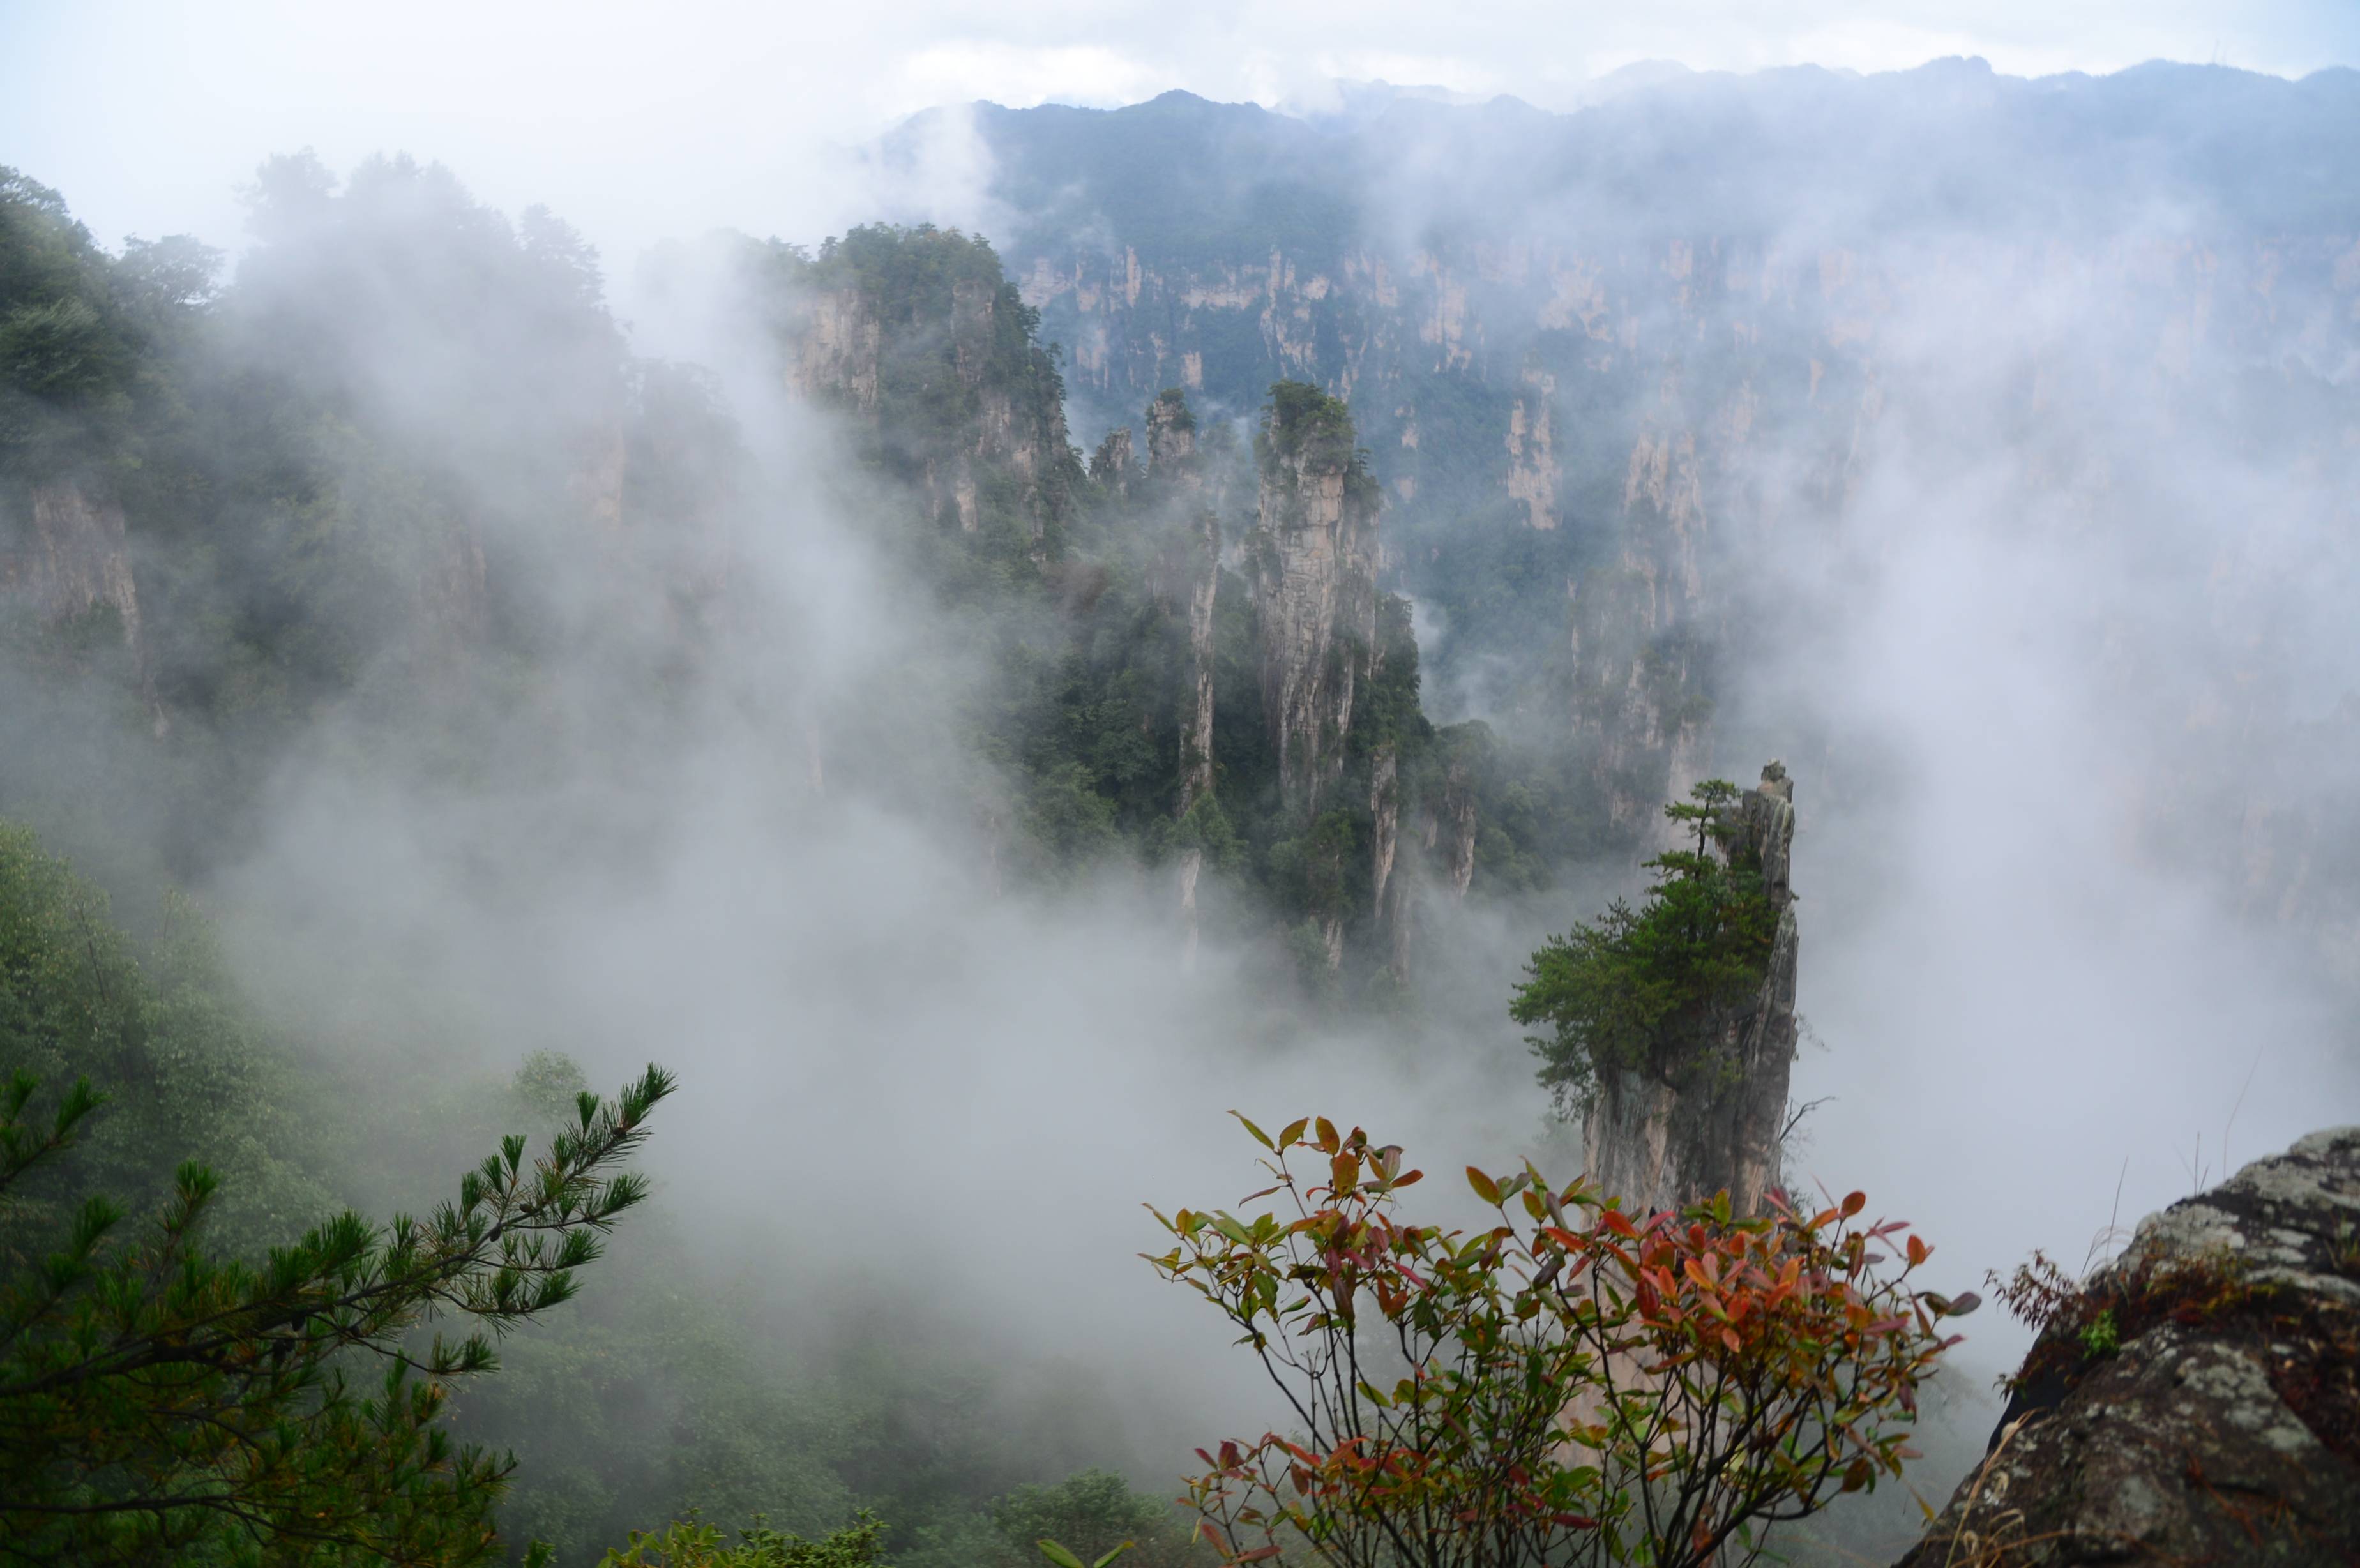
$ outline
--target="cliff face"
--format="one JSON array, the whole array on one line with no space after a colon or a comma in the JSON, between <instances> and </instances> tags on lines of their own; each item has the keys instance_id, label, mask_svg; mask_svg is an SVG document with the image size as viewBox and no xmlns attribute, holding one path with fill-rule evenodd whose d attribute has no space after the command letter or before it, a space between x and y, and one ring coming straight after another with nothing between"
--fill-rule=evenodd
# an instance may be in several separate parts
<instances>
[{"instance_id":1,"label":"cliff face","mask_svg":"<svg viewBox=\"0 0 2360 1568\"><path fill-rule=\"evenodd\" d=\"M1371 453L1371 473L1393 499L1406 587L1448 612L1453 632L1437 649L1447 670L1459 638L1473 648L1484 633L1475 616L1509 609L1527 624L1488 634L1523 663L1562 662L1568 678L1547 698L1574 759L1615 829L1643 835L1661 800L1682 792L1685 758L1703 755L1714 691L1706 658L1734 589L1716 586L1714 544L1761 533L1761 502L1735 477L1753 447L1760 380L1776 385L1820 468L1842 469L1870 383L1855 369L1870 345L1830 320L1860 314L1861 269L1738 242L1668 240L1603 255L1571 244L1471 242L1449 253L1351 248L1317 262L1276 250L1263 264L1173 265L1129 248L1111 261L1086 247L1033 260L1023 287L1054 334L1076 344L1071 376L1085 411L1178 376L1214 406L1250 407L1271 375L1300 376L1349 401ZM1505 598L1489 583L1457 602L1456 575L1510 522L1557 539L1538 556L1550 563ZM1098 275L1119 266L1120 288Z\"/></svg>"},{"instance_id":2,"label":"cliff face","mask_svg":"<svg viewBox=\"0 0 2360 1568\"><path fill-rule=\"evenodd\" d=\"M0 520L0 606L13 598L38 626L53 631L70 627L94 613L112 615L111 640L121 650L129 681L148 711L151 727L159 739L170 731L169 715L158 696L133 566L126 517L119 501L102 484L63 476L31 485L15 499L18 517Z\"/></svg>"},{"instance_id":3,"label":"cliff face","mask_svg":"<svg viewBox=\"0 0 2360 1568\"><path fill-rule=\"evenodd\" d=\"M1183 816L1214 786L1215 689L1215 618L1220 578L1221 530L1218 512L1207 495L1196 448L1194 419L1178 389L1167 388L1148 407L1145 420L1149 478L1160 501L1182 514L1178 535L1164 564L1175 609L1185 607L1187 629L1187 693L1182 717L1182 782L1178 810ZM1121 464L1127 472L1130 448L1128 429L1121 430ZM1196 869L1193 862L1183 872L1193 888Z\"/></svg>"},{"instance_id":4,"label":"cliff face","mask_svg":"<svg viewBox=\"0 0 2360 1568\"><path fill-rule=\"evenodd\" d=\"M852 414L864 425L875 463L915 484L928 517L969 534L987 528L1012 528L1035 544L1070 517L1080 469L1067 441L1062 378L1048 354L1032 340L1037 316L1002 276L998 256L987 243L954 233L874 228L829 241L814 260L790 265L799 298L786 324L792 379L804 394Z\"/></svg>"},{"instance_id":5,"label":"cliff face","mask_svg":"<svg viewBox=\"0 0 2360 1568\"><path fill-rule=\"evenodd\" d=\"M1470 768L1464 758L1453 757L1445 762L1438 799L1431 799L1424 824L1423 845L1436 858L1440 873L1454 899L1463 899L1472 883L1479 823L1479 807Z\"/></svg>"},{"instance_id":6,"label":"cliff face","mask_svg":"<svg viewBox=\"0 0 2360 1568\"><path fill-rule=\"evenodd\" d=\"M1355 455L1350 420L1339 403L1299 384L1284 384L1256 444L1261 474L1257 528L1249 545L1262 637L1263 699L1288 809L1315 813L1343 768L1356 689L1372 670L1376 634L1379 494Z\"/></svg>"},{"instance_id":7,"label":"cliff face","mask_svg":"<svg viewBox=\"0 0 2360 1568\"><path fill-rule=\"evenodd\" d=\"M1902 1568L2039 1568L2080 1563L2340 1564L2360 1562L2360 1127L2313 1133L2283 1154L2252 1162L2224 1184L2144 1220L2124 1256L2100 1271L2037 1345L1985 1465L1969 1475Z\"/></svg>"},{"instance_id":8,"label":"cliff face","mask_svg":"<svg viewBox=\"0 0 2360 1568\"><path fill-rule=\"evenodd\" d=\"M1820 76L1672 86L1571 115L1397 103L1381 116L1319 125L1177 94L1075 125L1063 110L983 113L1015 219L1009 262L1049 335L1067 344L1076 418L1087 426L1174 381L1213 412L1244 413L1275 376L1306 380L1349 402L1382 489L1403 588L1436 612L1428 669L1442 680L1506 665L1520 672L1504 705L1546 721L1596 816L1623 839L1642 839L1735 720L1722 670L1742 667L1764 604L1757 563L1807 529L1841 533L1864 474L1901 441L1905 413L1939 427L1966 408L1950 368L2014 356L2012 389L1984 404L2013 427L2053 435L2060 388L2114 416L2154 400L2155 441L2220 415L2205 389L2246 375L2268 382L2318 424L2272 472L2349 469L2360 410L2331 368L2360 348L2360 268L2349 234L2351 82L2283 83L2226 71L2158 67L2073 84L2016 82L1956 60L1869 84ZM2300 792L2264 796L2250 769L2216 782L2202 759L2250 748L2221 738L2165 769L2223 799L2155 801L2158 823L2266 821L2267 841L2223 880L2255 879L2257 906L2303 884ZM2059 446L2051 472L2001 505L2031 512L2065 492L2089 520L2143 532L2144 507L2124 458ZM2135 209L2163 189L2205 216L2195 230L2159 233ZM2305 892L2302 920L2360 931L2360 918ZM2191 692L2173 723L2203 723L2212 693ZM2267 637L2222 643L2248 668ZM2231 572L2205 603L2226 605L2240 591ZM1198 175L1207 148L1220 148L1221 180ZM2261 171L2221 189L2232 166Z\"/></svg>"},{"instance_id":9,"label":"cliff face","mask_svg":"<svg viewBox=\"0 0 2360 1568\"><path fill-rule=\"evenodd\" d=\"M1781 764L1772 763L1756 789L1743 797L1728 854L1732 860L1758 858L1765 895L1777 917L1771 953L1759 990L1743 1005L1717 1009L1676 1043L1684 1062L1701 1063L1699 1072L1666 1074L1649 1068L1606 1072L1583 1131L1588 1172L1605 1191L1643 1210L1675 1209L1727 1190L1739 1214L1757 1212L1764 1193L1777 1185L1790 1072L1798 1036L1795 1010L1798 936L1788 873L1794 819L1792 783Z\"/></svg>"},{"instance_id":10,"label":"cliff face","mask_svg":"<svg viewBox=\"0 0 2360 1568\"><path fill-rule=\"evenodd\" d=\"M808 396L829 398L862 415L873 414L878 408L883 331L872 304L859 287L848 286L813 291L807 298L791 369L795 385Z\"/></svg>"},{"instance_id":11,"label":"cliff face","mask_svg":"<svg viewBox=\"0 0 2360 1568\"><path fill-rule=\"evenodd\" d=\"M119 504L98 487L69 477L30 485L16 547L0 559L0 583L23 595L33 614L45 624L62 623L97 609L111 610L119 622L122 642L137 660L143 654L140 607L132 570L125 515Z\"/></svg>"}]
</instances>

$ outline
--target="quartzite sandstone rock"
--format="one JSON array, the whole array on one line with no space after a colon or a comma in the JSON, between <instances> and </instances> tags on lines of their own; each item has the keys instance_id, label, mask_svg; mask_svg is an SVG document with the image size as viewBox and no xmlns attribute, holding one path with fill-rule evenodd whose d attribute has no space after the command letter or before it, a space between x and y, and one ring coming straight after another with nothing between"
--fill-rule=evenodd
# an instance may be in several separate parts
<instances>
[{"instance_id":1,"label":"quartzite sandstone rock","mask_svg":"<svg viewBox=\"0 0 2360 1568\"><path fill-rule=\"evenodd\" d=\"M1759 858L1765 891L1778 917L1771 953L1759 991L1738 1007L1719 1009L1673 1044L1677 1059L1604 1073L1583 1131L1589 1172L1603 1190L1643 1210L1677 1209L1727 1190L1737 1213L1753 1214L1779 1179L1779 1156L1797 1032L1795 1005L1798 938L1789 882L1794 789L1782 764L1765 766L1758 788L1741 797L1730 855Z\"/></svg>"},{"instance_id":2,"label":"quartzite sandstone rock","mask_svg":"<svg viewBox=\"0 0 2360 1568\"><path fill-rule=\"evenodd\" d=\"M2283 1154L2252 1162L2226 1183L2146 1219L2124 1256L2091 1282L2099 1293L2145 1271L2192 1266L2199 1278L2231 1280L2240 1304L2211 1313L2157 1313L2153 1326L2126 1325L2117 1352L2078 1359L2077 1382L2057 1377L2033 1410L2011 1409L1991 1459L1967 1480L1901 1568L2051 1568L2087 1563L2138 1565L2346 1565L2360 1562L2360 1126L2312 1133Z\"/></svg>"}]
</instances>

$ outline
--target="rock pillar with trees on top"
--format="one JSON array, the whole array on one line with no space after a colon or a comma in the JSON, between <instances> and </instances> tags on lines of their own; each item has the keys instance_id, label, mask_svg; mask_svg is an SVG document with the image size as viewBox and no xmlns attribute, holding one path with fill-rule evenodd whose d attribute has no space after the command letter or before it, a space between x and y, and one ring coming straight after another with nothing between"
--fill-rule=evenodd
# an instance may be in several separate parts
<instances>
[{"instance_id":1,"label":"rock pillar with trees on top","mask_svg":"<svg viewBox=\"0 0 2360 1568\"><path fill-rule=\"evenodd\" d=\"M1678 1208L1726 1190L1735 1213L1754 1214L1779 1180L1790 1073L1799 1031L1795 1010L1797 934L1788 873L1795 819L1791 781L1775 761L1751 792L1717 779L1696 786L1690 801L1666 807L1685 844L1647 862L1657 879L1639 907L1618 899L1598 922L1579 925L1536 952L1511 1008L1518 1022L1554 1028L1532 1040L1562 1111L1581 1119L1590 1177L1637 1213Z\"/></svg>"}]
</instances>

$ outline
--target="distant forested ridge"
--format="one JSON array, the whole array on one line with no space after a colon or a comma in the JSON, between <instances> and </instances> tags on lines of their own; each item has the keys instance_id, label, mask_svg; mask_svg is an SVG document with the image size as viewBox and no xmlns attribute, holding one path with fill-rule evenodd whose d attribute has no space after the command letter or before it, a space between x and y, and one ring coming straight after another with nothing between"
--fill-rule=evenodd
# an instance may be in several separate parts
<instances>
[{"instance_id":1,"label":"distant forested ridge","mask_svg":"<svg viewBox=\"0 0 2360 1568\"><path fill-rule=\"evenodd\" d=\"M647 356L614 315L599 256L554 214L489 210L447 169L382 157L341 174L301 154L263 167L236 264L184 238L102 245L33 171L0 175L0 1066L114 1094L76 1179L0 1217L8 1249L92 1190L155 1202L188 1157L224 1172L214 1243L252 1257L339 1207L407 1204L505 1130L545 1128L585 1082L561 1026L419 986L422 889L462 889L489 924L530 903L595 911L654 899L697 811L720 800L814 844L880 819L920 827L872 860L1018 913L1065 892L1141 916L1175 971L1217 942L1251 1050L1387 1018L1466 1051L1500 1019L1502 933L1640 862L1659 806L1737 757L1791 757L1840 810L1918 764L1888 749L1878 702L1989 725L1940 680L1890 691L1840 640L1893 558L1967 511L2038 584L2129 777L2092 780L2142 855L2199 870L2248 910L2360 952L2360 845L2338 814L2354 699L2310 616L2351 576L2360 460L2360 76L2330 71L2296 84L2188 67L2021 83L1951 61L1889 79L1805 71L1672 82L1566 116L1366 93L1311 119L1174 95L1117 112L976 109L1006 234L880 223L811 245L723 235L691 267L755 371ZM955 1289L880 1305L853 1279L807 1323L687 1240L658 1200L567 1318L518 1337L453 1422L528 1459L502 1529L580 1559L689 1508L818 1534L874 1506L901 1568L1027 1564L1041 1530L1094 1554L1137 1535L1142 1568L1185 1557L1155 1501L1083 1468L1127 1453L1125 1414L1089 1373L1010 1367L945 1332L967 1309ZM318 987L350 1007L274 1017L240 991L202 904L246 873L284 877L283 939L339 906L258 861L388 798L449 837L359 845L336 869L375 921ZM934 975L941 957L896 926L865 985ZM836 889L729 884L731 899L822 902ZM1876 699L1841 713L1802 677L1834 673ZM721 898L680 920L700 942L738 913Z\"/></svg>"},{"instance_id":2,"label":"distant forested ridge","mask_svg":"<svg viewBox=\"0 0 2360 1568\"><path fill-rule=\"evenodd\" d=\"M57 814L158 816L169 870L191 877L236 853L271 768L324 721L445 776L530 752L532 736L628 757L695 709L683 694L731 673L712 640L764 615L739 572L762 505L738 416L695 368L633 358L603 305L596 261L562 223L536 210L514 224L474 203L446 170L381 159L341 182L311 161L268 167L255 194L256 245L224 283L214 257L179 243L107 255L72 220L60 197L16 176L4 212L16 283L5 545L20 729L3 782ZM729 254L740 305L806 395L844 416L843 504L900 579L901 607L934 628L929 652L835 712L794 719L812 774L976 827L990 877L1059 880L1109 859L1171 881L1174 919L1194 933L1201 907L1269 928L1273 963L1321 996L1397 997L1414 967L1413 884L1457 899L1478 877L1513 892L1562 858L1582 808L1544 776L1519 777L1480 724L1438 731L1424 718L1407 606L1385 591L1384 505L1342 404L1284 384L1245 420L1198 421L1179 388L1161 389L1087 460L1067 440L1062 360L985 241L924 227L858 229L812 252L744 242ZM923 764L920 711L947 701L965 768ZM648 700L593 706L561 673L588 661Z\"/></svg>"},{"instance_id":3,"label":"distant forested ridge","mask_svg":"<svg viewBox=\"0 0 2360 1568\"><path fill-rule=\"evenodd\" d=\"M191 1157L224 1176L207 1245L252 1258L340 1207L411 1204L505 1130L545 1127L584 1084L570 1057L483 1037L424 996L408 1001L416 1041L333 1015L318 1036L248 1004L189 901L284 831L282 779L324 761L449 811L503 789L537 802L526 839L486 840L483 885L579 861L590 877L627 875L654 820L638 797L727 704L767 737L757 784L790 800L861 799L945 824L1011 897L1107 874L1135 881L1167 915L1175 964L1207 928L1261 954L1253 981L1301 1015L1415 1006L1420 904L1536 886L1566 833L1548 779L1518 778L1482 724L1427 721L1407 604L1386 589L1385 506L1346 406L1310 385L1276 381L1244 419L1200 419L1182 388L1160 388L1087 455L1068 440L1063 358L982 239L923 226L860 228L816 248L726 241L729 299L833 434L795 502L832 508L881 572L911 641L832 687L802 667L824 649L772 622L755 561L784 522L748 415L709 371L634 355L607 309L596 257L554 216L486 210L444 169L385 158L340 177L304 156L267 165L253 190L253 243L235 264L185 240L101 246L55 191L10 173L0 198L0 932L14 1003L4 1062L57 1088L85 1073L106 1094L83 1160L27 1222L87 1192L150 1204ZM798 1329L798 1355L770 1355L761 1305L714 1277L661 1217L624 1234L581 1302L503 1347L504 1368L456 1401L458 1433L525 1454L503 1534L553 1541L568 1562L688 1508L818 1533L874 1505L900 1563L1023 1563L1039 1523L1097 1552L1134 1536L1143 1562L1179 1560L1161 1507L1109 1475L1056 1478L1128 1451L1103 1395L1054 1381L1022 1389L955 1348L918 1355L932 1321L919 1306ZM402 955L387 950L342 983L399 987Z\"/></svg>"}]
</instances>

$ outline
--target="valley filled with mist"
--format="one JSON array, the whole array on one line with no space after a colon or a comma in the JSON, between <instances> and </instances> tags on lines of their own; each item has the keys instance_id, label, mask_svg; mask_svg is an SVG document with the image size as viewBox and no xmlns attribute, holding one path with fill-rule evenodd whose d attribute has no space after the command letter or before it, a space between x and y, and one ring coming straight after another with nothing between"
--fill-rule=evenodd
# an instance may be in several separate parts
<instances>
[{"instance_id":1,"label":"valley filled with mist","mask_svg":"<svg viewBox=\"0 0 2360 1568\"><path fill-rule=\"evenodd\" d=\"M902 122L858 159L867 221L834 234L694 232L609 256L545 207L502 212L400 147L338 168L295 145L247 172L238 244L93 235L40 167L0 171L0 1069L108 1092L72 1167L0 1215L10 1266L91 1191L148 1212L193 1158L222 1176L211 1243L256 1258L341 1211L424 1214L510 1131L538 1138L653 1061L679 1079L634 1157L652 1186L564 1304L502 1336L499 1371L453 1383L448 1430L518 1458L496 1552L582 1564L675 1519L825 1535L873 1509L899 1568L1031 1564L1044 1533L1093 1558L1127 1536L1145 1566L1210 1559L1170 1507L1196 1448L1286 1419L1232 1325L1141 1258L1170 1243L1156 1216L1262 1186L1239 1124L1328 1116L1427 1169L1581 1171L1600 1089L1509 1010L1545 942L1646 892L1687 830L1663 809L1722 779L1757 812L1750 867L1786 920L1770 1145L1798 1203L1860 1189L1936 1246L1923 1285L1955 1296L2043 1250L2078 1274L2146 1214L2360 1106L2360 71L2283 78L2196 65L2024 80L1956 59L1906 71L1639 72L1571 113L1359 82L1294 113L1175 93L1120 109L945 105ZM1979 1459L2030 1333L1987 1309L1928 1389L1918 1465L1773 1541L1801 1562L1893 1561Z\"/></svg>"}]
</instances>

